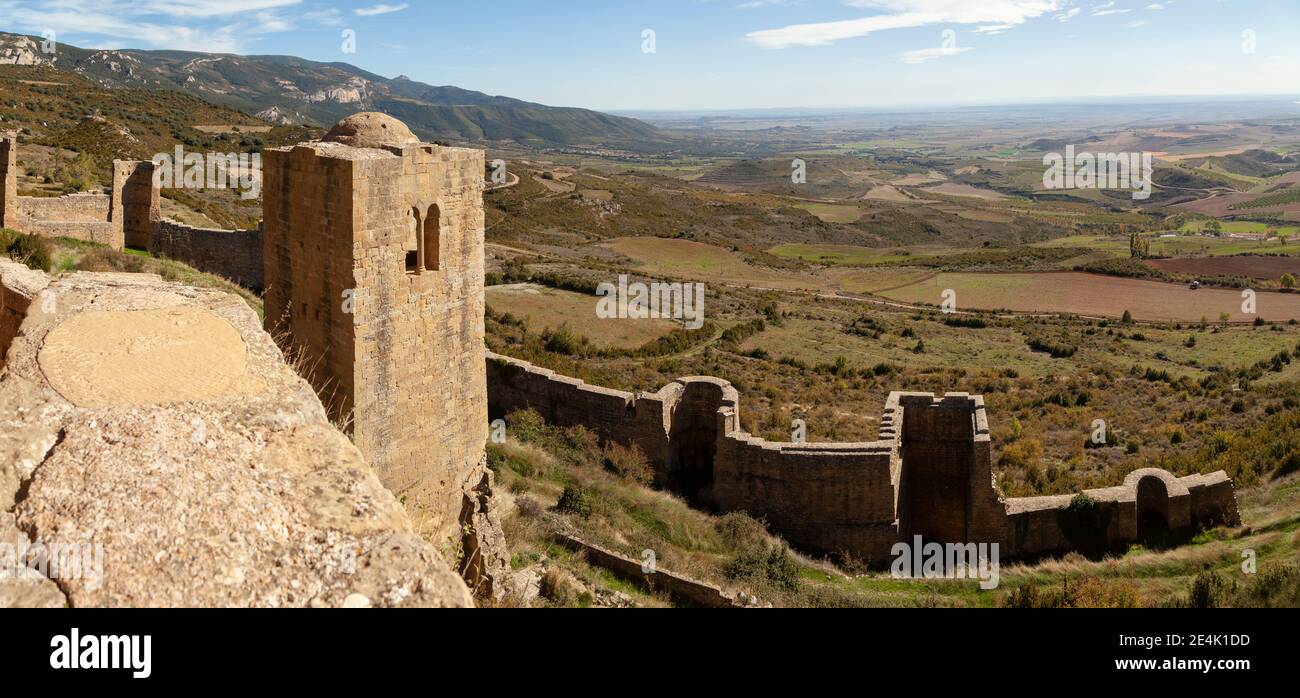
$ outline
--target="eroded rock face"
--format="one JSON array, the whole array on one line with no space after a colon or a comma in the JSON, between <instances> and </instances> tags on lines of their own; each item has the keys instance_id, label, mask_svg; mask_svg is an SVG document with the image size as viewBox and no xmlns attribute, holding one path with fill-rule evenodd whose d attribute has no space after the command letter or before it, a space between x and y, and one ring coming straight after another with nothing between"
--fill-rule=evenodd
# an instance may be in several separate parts
<instances>
[{"instance_id":1,"label":"eroded rock face","mask_svg":"<svg viewBox=\"0 0 1300 698\"><path fill-rule=\"evenodd\" d=\"M0 543L35 544L28 557L47 551L85 551L79 571L68 564L44 566L47 578L0 579L0 605L93 606L471 606L469 590L435 550L415 533L403 508L372 472L352 443L329 423L317 395L285 362L253 311L233 295L167 283L155 276L77 273L54 282L31 307L0 376ZM143 390L129 381L151 384L150 368L171 374L171 390Z\"/></svg>"}]
</instances>

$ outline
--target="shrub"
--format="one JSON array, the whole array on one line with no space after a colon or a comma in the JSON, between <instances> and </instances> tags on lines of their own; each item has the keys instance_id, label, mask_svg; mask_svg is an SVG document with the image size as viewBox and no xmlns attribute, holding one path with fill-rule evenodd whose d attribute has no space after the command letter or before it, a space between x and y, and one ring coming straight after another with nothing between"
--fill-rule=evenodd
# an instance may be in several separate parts
<instances>
[{"instance_id":1,"label":"shrub","mask_svg":"<svg viewBox=\"0 0 1300 698\"><path fill-rule=\"evenodd\" d=\"M539 594L558 607L572 607L578 603L578 593L574 580L571 575L556 567L551 567L543 575L539 585Z\"/></svg>"},{"instance_id":2,"label":"shrub","mask_svg":"<svg viewBox=\"0 0 1300 698\"><path fill-rule=\"evenodd\" d=\"M1036 439L1029 438L1017 441L1004 448L999 460L999 465L1005 468L1023 468L1031 464L1036 464L1043 456L1043 445Z\"/></svg>"},{"instance_id":3,"label":"shrub","mask_svg":"<svg viewBox=\"0 0 1300 698\"><path fill-rule=\"evenodd\" d=\"M578 355L584 346L588 343L587 339L571 331L566 324L562 324L558 329L545 331L542 336L547 351L567 355Z\"/></svg>"},{"instance_id":4,"label":"shrub","mask_svg":"<svg viewBox=\"0 0 1300 698\"><path fill-rule=\"evenodd\" d=\"M955 317L949 316L944 319L944 324L948 326L953 327L972 329L984 329L988 327L988 323L982 318L975 316Z\"/></svg>"},{"instance_id":5,"label":"shrub","mask_svg":"<svg viewBox=\"0 0 1300 698\"><path fill-rule=\"evenodd\" d=\"M119 272L138 273L144 270L145 258L134 255L129 255L107 248L97 248L82 256L74 266L77 270L95 272Z\"/></svg>"},{"instance_id":6,"label":"shrub","mask_svg":"<svg viewBox=\"0 0 1300 698\"><path fill-rule=\"evenodd\" d=\"M540 519L543 513L542 505L535 499L527 496L521 496L516 499L516 509L520 517L528 519Z\"/></svg>"},{"instance_id":7,"label":"shrub","mask_svg":"<svg viewBox=\"0 0 1300 698\"><path fill-rule=\"evenodd\" d=\"M750 549L762 545L766 538L766 530L761 522L742 512L731 512L717 519L714 528L727 546L733 549Z\"/></svg>"},{"instance_id":8,"label":"shrub","mask_svg":"<svg viewBox=\"0 0 1300 698\"><path fill-rule=\"evenodd\" d=\"M1136 608L1139 604L1136 585L1130 581L1108 581L1093 577L1085 577L1077 580L1063 580L1061 587L1044 590L1032 583L1016 588L1002 600L1002 606L1012 608Z\"/></svg>"},{"instance_id":9,"label":"shrub","mask_svg":"<svg viewBox=\"0 0 1300 698\"><path fill-rule=\"evenodd\" d=\"M1233 595L1232 603L1233 607L1274 608L1294 608L1300 605L1300 567L1293 565L1278 565L1274 564L1264 568Z\"/></svg>"},{"instance_id":10,"label":"shrub","mask_svg":"<svg viewBox=\"0 0 1300 698\"><path fill-rule=\"evenodd\" d=\"M0 237L0 243L4 245L3 253L34 270L49 271L53 261L53 255L52 248L48 240L40 236L20 233L6 229Z\"/></svg>"},{"instance_id":11,"label":"shrub","mask_svg":"<svg viewBox=\"0 0 1300 698\"><path fill-rule=\"evenodd\" d=\"M623 478L647 486L651 485L655 478L655 472L644 452L635 444L629 447L625 447L612 441L605 444L603 451L603 455L605 466Z\"/></svg>"},{"instance_id":12,"label":"shrub","mask_svg":"<svg viewBox=\"0 0 1300 698\"><path fill-rule=\"evenodd\" d=\"M1074 497L1066 508L1057 512L1057 523L1066 539L1084 556L1095 557L1103 553L1109 545L1106 534L1112 515L1112 510L1087 494L1081 493Z\"/></svg>"},{"instance_id":13,"label":"shrub","mask_svg":"<svg viewBox=\"0 0 1300 698\"><path fill-rule=\"evenodd\" d=\"M1053 358L1071 358L1077 351L1077 347L1060 341L1052 341L1036 338L1029 340L1028 345L1032 351L1048 353Z\"/></svg>"},{"instance_id":14,"label":"shrub","mask_svg":"<svg viewBox=\"0 0 1300 698\"><path fill-rule=\"evenodd\" d=\"M562 513L574 515L584 519L590 517L593 510L592 495L586 490L577 486L570 485L565 488L556 506L556 510Z\"/></svg>"},{"instance_id":15,"label":"shrub","mask_svg":"<svg viewBox=\"0 0 1300 698\"><path fill-rule=\"evenodd\" d=\"M1194 579L1188 601L1188 606L1192 608L1203 609L1220 607L1227 596L1228 584L1221 576L1211 570L1204 570Z\"/></svg>"},{"instance_id":16,"label":"shrub","mask_svg":"<svg viewBox=\"0 0 1300 698\"><path fill-rule=\"evenodd\" d=\"M726 565L724 572L731 579L748 581L752 583L772 585L782 589L793 591L798 587L799 569L787 548L781 545L769 546L765 543L750 548L741 553Z\"/></svg>"}]
</instances>

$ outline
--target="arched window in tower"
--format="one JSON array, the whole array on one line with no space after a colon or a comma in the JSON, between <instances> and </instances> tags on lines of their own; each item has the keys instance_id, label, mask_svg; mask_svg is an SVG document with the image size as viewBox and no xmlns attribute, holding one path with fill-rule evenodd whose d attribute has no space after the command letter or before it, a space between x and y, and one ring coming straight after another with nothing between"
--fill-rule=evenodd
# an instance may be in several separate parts
<instances>
[{"instance_id":1,"label":"arched window in tower","mask_svg":"<svg viewBox=\"0 0 1300 698\"><path fill-rule=\"evenodd\" d=\"M405 260L405 271L410 274L418 274L421 269L420 251L421 239L421 225L420 212L418 208L412 207L407 214L405 224L404 238Z\"/></svg>"},{"instance_id":2,"label":"arched window in tower","mask_svg":"<svg viewBox=\"0 0 1300 698\"><path fill-rule=\"evenodd\" d=\"M441 246L440 221L440 211L437 205L433 205L429 209L423 223L423 269L430 271L436 271L440 269Z\"/></svg>"}]
</instances>

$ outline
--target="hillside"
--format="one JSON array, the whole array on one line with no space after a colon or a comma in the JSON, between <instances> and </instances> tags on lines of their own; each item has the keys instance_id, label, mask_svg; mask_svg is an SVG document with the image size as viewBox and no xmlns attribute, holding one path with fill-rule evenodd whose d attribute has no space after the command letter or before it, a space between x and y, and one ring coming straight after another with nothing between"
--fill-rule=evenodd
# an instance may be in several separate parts
<instances>
[{"instance_id":1,"label":"hillside","mask_svg":"<svg viewBox=\"0 0 1300 698\"><path fill-rule=\"evenodd\" d=\"M181 92L282 125L295 124L326 126L358 111L383 111L403 120L425 140L469 142L512 142L533 146L615 145L645 148L665 143L666 137L653 127L638 120L583 109L554 107L447 86L432 86L403 77L389 79L344 63L322 63L289 56L247 56L170 51L120 50L95 51L62 44L57 57L47 60L27 37L0 33L0 54L5 62L43 64L83 77L101 88Z\"/></svg>"},{"instance_id":2,"label":"hillside","mask_svg":"<svg viewBox=\"0 0 1300 698\"><path fill-rule=\"evenodd\" d=\"M179 92L157 92L139 89L112 89L101 87L83 77L39 65L0 65L0 130L19 132L24 147L18 158L30 181L21 176L20 188L28 188L41 180L68 185L68 178L56 176L54 171L63 162L81 153L101 185L107 182L109 168L113 159L150 159L157 153L171 153L178 144L190 151L251 152L317 137L321 130L298 126L273 126L258 118ZM38 146L48 146L53 152L43 152Z\"/></svg>"}]
</instances>

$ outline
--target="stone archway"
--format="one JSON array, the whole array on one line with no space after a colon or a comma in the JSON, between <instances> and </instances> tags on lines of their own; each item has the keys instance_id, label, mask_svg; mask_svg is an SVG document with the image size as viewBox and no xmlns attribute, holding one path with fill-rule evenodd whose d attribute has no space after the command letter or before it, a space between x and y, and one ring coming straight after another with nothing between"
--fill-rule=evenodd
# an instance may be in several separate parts
<instances>
[{"instance_id":1,"label":"stone archway","mask_svg":"<svg viewBox=\"0 0 1300 698\"><path fill-rule=\"evenodd\" d=\"M1168 488L1162 479L1153 475L1141 477L1136 486L1136 514L1137 536L1139 541L1160 543L1166 539L1170 531L1169 500Z\"/></svg>"},{"instance_id":2,"label":"stone archway","mask_svg":"<svg viewBox=\"0 0 1300 698\"><path fill-rule=\"evenodd\" d=\"M718 412L726 397L724 388L720 381L683 379L684 390L673 411L669 436L667 460L662 486L683 496L693 505L702 508L713 508L714 464L718 438Z\"/></svg>"}]
</instances>

